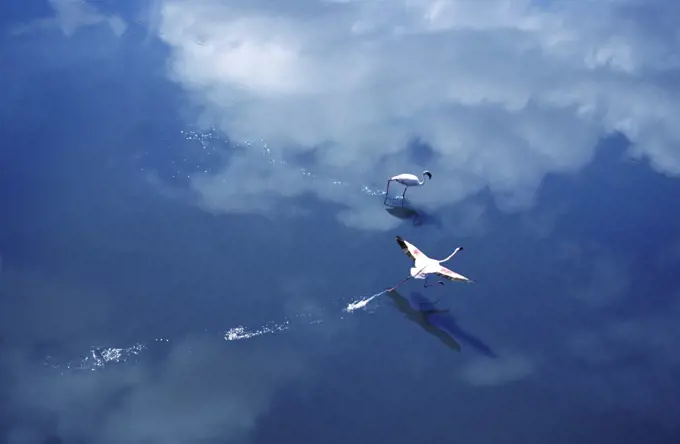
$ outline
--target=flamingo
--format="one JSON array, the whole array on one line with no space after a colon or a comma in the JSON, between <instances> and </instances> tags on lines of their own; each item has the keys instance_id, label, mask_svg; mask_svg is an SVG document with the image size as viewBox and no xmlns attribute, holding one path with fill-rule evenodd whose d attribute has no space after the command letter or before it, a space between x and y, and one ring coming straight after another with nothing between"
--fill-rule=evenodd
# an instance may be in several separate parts
<instances>
[{"instance_id":1,"label":"flamingo","mask_svg":"<svg viewBox=\"0 0 680 444\"><path fill-rule=\"evenodd\" d=\"M409 187L416 186L420 186L424 185L426 176L430 181L432 178L432 174L428 170L424 170L422 174L422 181L417 176L413 174L403 173L392 177L388 179L386 189L385 199L384 203L386 204L389 190L389 186L392 181L395 181L405 186L405 188L402 194L402 205L405 198L405 194Z\"/></svg>"},{"instance_id":2,"label":"flamingo","mask_svg":"<svg viewBox=\"0 0 680 444\"><path fill-rule=\"evenodd\" d=\"M448 280L465 282L469 283L473 283L474 281L447 268L442 266L441 264L451 259L455 254L463 249L463 247L457 247L449 256L442 260L431 259L416 247L399 236L395 236L398 244L407 256L414 260L414 266L410 271L411 276L403 280L389 290L393 290L411 278L420 279L425 279L424 287L432 286L432 284L428 285L428 275L435 274ZM436 283L442 285L445 283L441 280Z\"/></svg>"}]
</instances>

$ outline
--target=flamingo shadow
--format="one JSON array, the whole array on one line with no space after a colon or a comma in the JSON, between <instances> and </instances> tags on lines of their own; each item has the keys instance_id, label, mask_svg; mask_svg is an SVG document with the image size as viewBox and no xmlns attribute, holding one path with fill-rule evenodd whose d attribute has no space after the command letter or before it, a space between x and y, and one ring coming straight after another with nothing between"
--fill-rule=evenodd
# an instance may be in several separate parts
<instances>
[{"instance_id":1,"label":"flamingo shadow","mask_svg":"<svg viewBox=\"0 0 680 444\"><path fill-rule=\"evenodd\" d=\"M441 228L441 221L433 215L412 205L408 201L404 201L402 206L394 206L390 204L385 204L385 209L387 213L396 218L404 220L411 220L414 227L417 227L425 225L432 225Z\"/></svg>"},{"instance_id":2,"label":"flamingo shadow","mask_svg":"<svg viewBox=\"0 0 680 444\"><path fill-rule=\"evenodd\" d=\"M394 290L387 293L394 303L395 308L404 314L404 317L418 324L426 331L439 339L450 348L456 351L461 351L460 341L470 346L483 355L490 358L497 358L496 353L486 344L478 338L462 329L457 323L454 317L448 313L448 309L436 309L436 302L431 301L420 293L414 292L407 299Z\"/></svg>"}]
</instances>

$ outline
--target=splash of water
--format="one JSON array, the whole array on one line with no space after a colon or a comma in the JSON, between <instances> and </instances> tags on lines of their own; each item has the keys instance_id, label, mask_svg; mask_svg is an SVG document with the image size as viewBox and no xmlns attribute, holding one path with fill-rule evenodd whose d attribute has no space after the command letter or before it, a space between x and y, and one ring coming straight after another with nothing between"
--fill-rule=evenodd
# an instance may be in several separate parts
<instances>
[{"instance_id":1,"label":"splash of water","mask_svg":"<svg viewBox=\"0 0 680 444\"><path fill-rule=\"evenodd\" d=\"M224 335L224 339L228 341L233 341L237 340L248 339L266 334L275 333L289 329L289 321L285 321L282 323L271 323L252 331L247 330L243 325L229 329Z\"/></svg>"},{"instance_id":2,"label":"splash of water","mask_svg":"<svg viewBox=\"0 0 680 444\"><path fill-rule=\"evenodd\" d=\"M69 361L63 364L51 356L46 357L43 365L56 369L74 370L81 371L97 371L111 364L124 363L130 361L148 347L144 344L138 343L131 346L122 348L109 347L105 348L98 347L94 347L89 351L87 355L77 359Z\"/></svg>"},{"instance_id":3,"label":"splash of water","mask_svg":"<svg viewBox=\"0 0 680 444\"><path fill-rule=\"evenodd\" d=\"M51 356L45 358L43 365L56 370L67 371L99 371L111 365L125 363L132 361L143 352L148 349L151 344L145 344L140 342L128 347L93 347L82 357L63 362ZM223 333L223 340L228 341L239 341L253 338L269 334L276 334L290 329L293 324L290 318L280 322L273 321L256 328L249 328L244 325L240 325L230 328ZM341 304L345 305L341 312L350 313L365 308L374 299L387 292L387 289L383 291L347 304L344 299ZM309 325L322 323L323 319L309 313L298 313L292 317L297 319L296 323ZM169 343L171 339L165 338L157 338L149 342Z\"/></svg>"},{"instance_id":4,"label":"splash of water","mask_svg":"<svg viewBox=\"0 0 680 444\"><path fill-rule=\"evenodd\" d=\"M197 131L189 129L180 131L181 136L186 140L200 145L202 152L210 156L218 156L220 151L225 149L250 151L262 156L269 165L288 165L287 161L279 158L269 145L265 139L237 141L231 141L220 137L219 132L215 127L211 127L208 131ZM383 190L365 185L357 185L341 180L319 176L313 172L301 167L299 170L299 174L310 180L316 180L320 179L329 183L337 187L347 187L354 188L364 194L371 196L383 196L387 193ZM213 171L212 167L201 164L197 164L195 170L199 173L210 173ZM177 175L185 175L190 178L191 173L183 173L178 171ZM182 160L186 162L186 158Z\"/></svg>"},{"instance_id":5,"label":"splash of water","mask_svg":"<svg viewBox=\"0 0 680 444\"><path fill-rule=\"evenodd\" d=\"M348 304L343 310L345 312L350 313L356 310L364 308L372 301L376 298L383 294L387 293L388 290L383 290L383 291L362 299Z\"/></svg>"},{"instance_id":6,"label":"splash of water","mask_svg":"<svg viewBox=\"0 0 680 444\"><path fill-rule=\"evenodd\" d=\"M207 131L184 130L179 132L184 139L200 146L202 156L192 161L187 157L170 161L175 168L172 178L191 178L192 174L211 174L216 160L221 159L221 154L226 149L258 151L270 165L287 165L286 161L277 157L265 140L234 142L221 137L214 127ZM149 347L141 342L131 346L122 348L110 347L94 347L84 356L62 364L49 355L45 360L44 365L57 369L97 371L112 364L125 363L131 361ZM290 329L292 323L288 320L281 322L272 322L251 330L243 325L230 328L224 334L224 341L238 341L257 337L268 334L276 334ZM385 190L320 176L304 168L299 168L299 174L311 180L327 180L332 186L354 188L364 194L371 196L385 196ZM347 304L341 312L351 313L367 307L369 303L388 291L384 290L375 294ZM308 319L299 321L308 325L322 323L322 319ZM150 342L170 342L168 338L157 338ZM307 314L300 313L293 317L300 319L305 318ZM2 259L0 255L0 273L2 270ZM396 196L392 199L400 200L402 196Z\"/></svg>"}]
</instances>

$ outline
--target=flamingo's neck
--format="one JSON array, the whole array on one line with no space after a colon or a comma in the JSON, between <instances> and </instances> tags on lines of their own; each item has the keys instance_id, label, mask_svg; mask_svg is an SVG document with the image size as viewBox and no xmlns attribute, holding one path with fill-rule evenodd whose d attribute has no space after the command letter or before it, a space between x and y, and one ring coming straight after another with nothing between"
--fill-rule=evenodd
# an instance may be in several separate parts
<instances>
[{"instance_id":1,"label":"flamingo's neck","mask_svg":"<svg viewBox=\"0 0 680 444\"><path fill-rule=\"evenodd\" d=\"M457 248L446 258L438 262L441 263L445 262L451 259L460 249L460 248L461 247Z\"/></svg>"}]
</instances>

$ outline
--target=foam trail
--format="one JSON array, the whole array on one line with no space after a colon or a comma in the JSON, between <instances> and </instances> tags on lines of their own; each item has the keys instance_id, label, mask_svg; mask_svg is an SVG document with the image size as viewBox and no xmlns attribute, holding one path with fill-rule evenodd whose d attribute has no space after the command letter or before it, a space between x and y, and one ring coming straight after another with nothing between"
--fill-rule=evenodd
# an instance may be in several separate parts
<instances>
[{"instance_id":1,"label":"foam trail","mask_svg":"<svg viewBox=\"0 0 680 444\"><path fill-rule=\"evenodd\" d=\"M413 275L404 279L394 287L391 289L387 289L358 301L348 304L346 308L343 311L350 313L360 308L363 308L374 299L383 294L395 289L403 284L407 281L420 274L426 267L422 267L415 275Z\"/></svg>"},{"instance_id":2,"label":"foam trail","mask_svg":"<svg viewBox=\"0 0 680 444\"><path fill-rule=\"evenodd\" d=\"M43 365L59 371L98 371L115 364L121 364L133 361L155 343L169 343L171 339L162 337L150 341L146 344L139 342L131 346L121 348L115 347L93 347L85 356L63 363L51 356L47 356L43 361ZM250 329L242 324L222 332L224 341L238 341L246 339L250 339L267 334L274 334L291 329L291 324L299 326L303 324L309 325L323 323L323 317L319 318L319 314L297 313L292 319L286 319L281 322L270 322L255 329ZM391 290L387 289L356 301L349 303L343 308L342 312L349 313L365 308L371 301ZM320 311L326 311L323 307Z\"/></svg>"},{"instance_id":3,"label":"foam trail","mask_svg":"<svg viewBox=\"0 0 680 444\"><path fill-rule=\"evenodd\" d=\"M51 368L60 370L83 371L94 371L102 369L110 364L125 363L131 361L147 349L147 345L140 343L130 346L121 348L113 347L94 347L90 349L86 355L75 360L71 360L64 363L59 362L59 360L49 355L44 360L43 365Z\"/></svg>"},{"instance_id":4,"label":"foam trail","mask_svg":"<svg viewBox=\"0 0 680 444\"><path fill-rule=\"evenodd\" d=\"M279 324L273 323L263 326L258 329L253 331L249 331L243 326L239 326L231 328L225 333L224 338L225 340L230 341L248 339L266 334L275 333L281 331L288 330L289 326L289 320Z\"/></svg>"},{"instance_id":5,"label":"foam trail","mask_svg":"<svg viewBox=\"0 0 680 444\"><path fill-rule=\"evenodd\" d=\"M342 310L349 313L350 313L358 309L366 307L370 302L379 296L387 292L389 290L384 290L380 292L355 302L350 303Z\"/></svg>"},{"instance_id":6,"label":"foam trail","mask_svg":"<svg viewBox=\"0 0 680 444\"><path fill-rule=\"evenodd\" d=\"M230 329L225 332L224 337L225 341L231 341L249 339L266 334L272 334L287 330L291 327L291 322L287 319L285 322L279 323L272 322L254 330L249 330L245 327L241 325ZM374 299L388 292L390 290L384 290L355 302L348 303L341 311L351 313L359 309L364 308ZM315 324L322 323L324 319L317 319L313 320L306 320L306 324ZM303 316L299 314L295 317L301 318Z\"/></svg>"}]
</instances>

